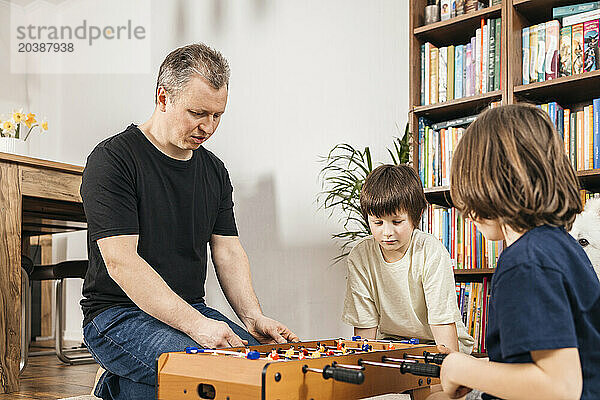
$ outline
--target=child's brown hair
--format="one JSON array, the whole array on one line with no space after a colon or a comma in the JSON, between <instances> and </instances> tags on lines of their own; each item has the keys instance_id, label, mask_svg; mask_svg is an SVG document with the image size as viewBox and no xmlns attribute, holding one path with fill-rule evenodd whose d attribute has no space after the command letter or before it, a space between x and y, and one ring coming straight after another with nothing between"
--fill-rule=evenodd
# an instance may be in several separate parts
<instances>
[{"instance_id":1,"label":"child's brown hair","mask_svg":"<svg viewBox=\"0 0 600 400\"><path fill-rule=\"evenodd\" d=\"M454 205L466 216L471 218L497 220L519 233L546 224L570 229L576 216L583 209L579 195L577 179L564 150L562 142L546 112L532 105L518 104L490 109L482 113L467 129L458 144L453 157L451 172L451 195Z\"/></svg>"},{"instance_id":2,"label":"child's brown hair","mask_svg":"<svg viewBox=\"0 0 600 400\"><path fill-rule=\"evenodd\" d=\"M360 199L361 212L366 221L369 215L373 215L379 217L395 214L397 212L406 212L408 215L413 226L416 227L420 220L421 216L427 205L420 179L416 172L411 166L404 165L381 165L371 172L366 178L361 190Z\"/></svg>"}]
</instances>

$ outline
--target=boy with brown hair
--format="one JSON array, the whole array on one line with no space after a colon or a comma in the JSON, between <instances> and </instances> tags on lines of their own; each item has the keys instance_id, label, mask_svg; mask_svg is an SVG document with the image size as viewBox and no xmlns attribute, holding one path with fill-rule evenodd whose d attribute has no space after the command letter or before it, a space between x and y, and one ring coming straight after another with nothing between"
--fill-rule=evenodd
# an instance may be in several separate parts
<instances>
[{"instance_id":1,"label":"boy with brown hair","mask_svg":"<svg viewBox=\"0 0 600 400\"><path fill-rule=\"evenodd\" d=\"M349 254L347 263L348 279L342 321L354 326L354 334L369 339L378 337L413 338L432 340L453 350L470 353L474 340L468 334L459 313L455 291L455 286L450 257L446 249L435 237L416 228L427 205L420 180L414 169L406 165L382 165L370 173L363 184L360 196L361 211L373 235L360 240Z\"/></svg>"},{"instance_id":2,"label":"boy with brown hair","mask_svg":"<svg viewBox=\"0 0 600 400\"><path fill-rule=\"evenodd\" d=\"M457 398L473 388L485 393L476 396L469 394L466 398L600 399L600 284L589 260L582 248L567 232L581 208L577 179L561 144L561 140L547 114L534 106L519 104L486 110L465 132L455 151L451 169L451 193L454 204L466 217L471 218L488 240L506 240L507 247L500 256L492 282L486 342L490 360L481 360L459 353L450 353L442 363L441 377L444 393L434 394L430 398Z\"/></svg>"}]
</instances>

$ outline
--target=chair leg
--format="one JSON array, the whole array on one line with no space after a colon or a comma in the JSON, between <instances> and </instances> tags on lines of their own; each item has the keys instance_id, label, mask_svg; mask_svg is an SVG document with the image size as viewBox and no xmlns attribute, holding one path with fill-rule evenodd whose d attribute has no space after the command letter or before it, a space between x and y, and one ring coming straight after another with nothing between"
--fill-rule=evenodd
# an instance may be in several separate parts
<instances>
[{"instance_id":1,"label":"chair leg","mask_svg":"<svg viewBox=\"0 0 600 400\"><path fill-rule=\"evenodd\" d=\"M29 277L26 271L22 267L21 272L21 353L19 369L19 375L23 372L28 362L28 356L31 333L31 291Z\"/></svg>"},{"instance_id":2,"label":"chair leg","mask_svg":"<svg viewBox=\"0 0 600 400\"><path fill-rule=\"evenodd\" d=\"M63 340L62 336L64 328L63 315L63 295L64 279L62 279L57 282L56 289L56 311L55 315L56 319L55 328L56 326L55 335L55 350L57 356L62 362L73 365L78 364L95 363L95 361L87 351L85 355L81 355L71 356L66 354L67 350L63 349ZM77 351L84 350L86 349L77 349Z\"/></svg>"}]
</instances>

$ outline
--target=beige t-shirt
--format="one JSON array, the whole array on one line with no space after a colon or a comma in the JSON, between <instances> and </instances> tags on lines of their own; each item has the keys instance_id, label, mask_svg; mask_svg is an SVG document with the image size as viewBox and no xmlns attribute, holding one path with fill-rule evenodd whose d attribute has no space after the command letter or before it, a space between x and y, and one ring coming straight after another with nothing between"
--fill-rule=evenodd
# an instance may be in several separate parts
<instances>
[{"instance_id":1,"label":"beige t-shirt","mask_svg":"<svg viewBox=\"0 0 600 400\"><path fill-rule=\"evenodd\" d=\"M342 321L357 328L370 328L378 326L378 337L413 337L434 340L430 325L456 323L460 352L470 353L475 340L468 334L461 318L457 303L455 283L449 254L441 242L432 235L415 229L408 248L403 258L393 263L388 263L384 259L379 245L372 236L368 236L357 243L348 256L348 266L347 289L342 317Z\"/></svg>"}]
</instances>

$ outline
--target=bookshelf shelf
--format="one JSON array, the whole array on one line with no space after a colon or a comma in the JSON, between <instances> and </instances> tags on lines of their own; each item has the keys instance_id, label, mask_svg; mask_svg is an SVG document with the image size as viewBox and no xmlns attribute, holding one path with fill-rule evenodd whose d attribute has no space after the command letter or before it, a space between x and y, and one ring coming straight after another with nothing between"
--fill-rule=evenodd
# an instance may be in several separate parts
<instances>
[{"instance_id":1,"label":"bookshelf shelf","mask_svg":"<svg viewBox=\"0 0 600 400\"><path fill-rule=\"evenodd\" d=\"M428 25L418 27L414 29L414 35L424 42L428 41L440 46L452 44L459 38L468 39L479 26L481 18L500 18L502 5L496 5L475 12L458 16L445 21L438 22Z\"/></svg>"},{"instance_id":2,"label":"bookshelf shelf","mask_svg":"<svg viewBox=\"0 0 600 400\"><path fill-rule=\"evenodd\" d=\"M494 273L495 269L496 268L479 268L475 269L454 269L455 276L456 275L490 275Z\"/></svg>"},{"instance_id":3,"label":"bookshelf shelf","mask_svg":"<svg viewBox=\"0 0 600 400\"><path fill-rule=\"evenodd\" d=\"M445 102L428 105L414 107L414 113L420 117L425 117L434 122L475 114L485 109L491 102L500 100L502 97L502 92L498 90L479 95L466 97Z\"/></svg>"},{"instance_id":4,"label":"bookshelf shelf","mask_svg":"<svg viewBox=\"0 0 600 400\"><path fill-rule=\"evenodd\" d=\"M578 171L577 174L581 187L584 189L595 192L600 192L600 169L594 169L592 170Z\"/></svg>"},{"instance_id":5,"label":"bookshelf shelf","mask_svg":"<svg viewBox=\"0 0 600 400\"><path fill-rule=\"evenodd\" d=\"M568 5L579 4L585 2L584 0L513 0L513 6L515 10L534 24L551 20L552 18L552 8Z\"/></svg>"},{"instance_id":6,"label":"bookshelf shelf","mask_svg":"<svg viewBox=\"0 0 600 400\"><path fill-rule=\"evenodd\" d=\"M451 202L449 186L443 186L439 187L425 188L424 190L425 196L427 200L430 204L435 204L450 207L452 206L452 202Z\"/></svg>"},{"instance_id":7,"label":"bookshelf shelf","mask_svg":"<svg viewBox=\"0 0 600 400\"><path fill-rule=\"evenodd\" d=\"M521 101L547 102L556 101L565 107L585 101L591 103L591 99L600 95L600 71L593 71L571 76L563 77L548 81L532 83L527 85L519 85L514 88L514 93L516 98Z\"/></svg>"}]
</instances>

